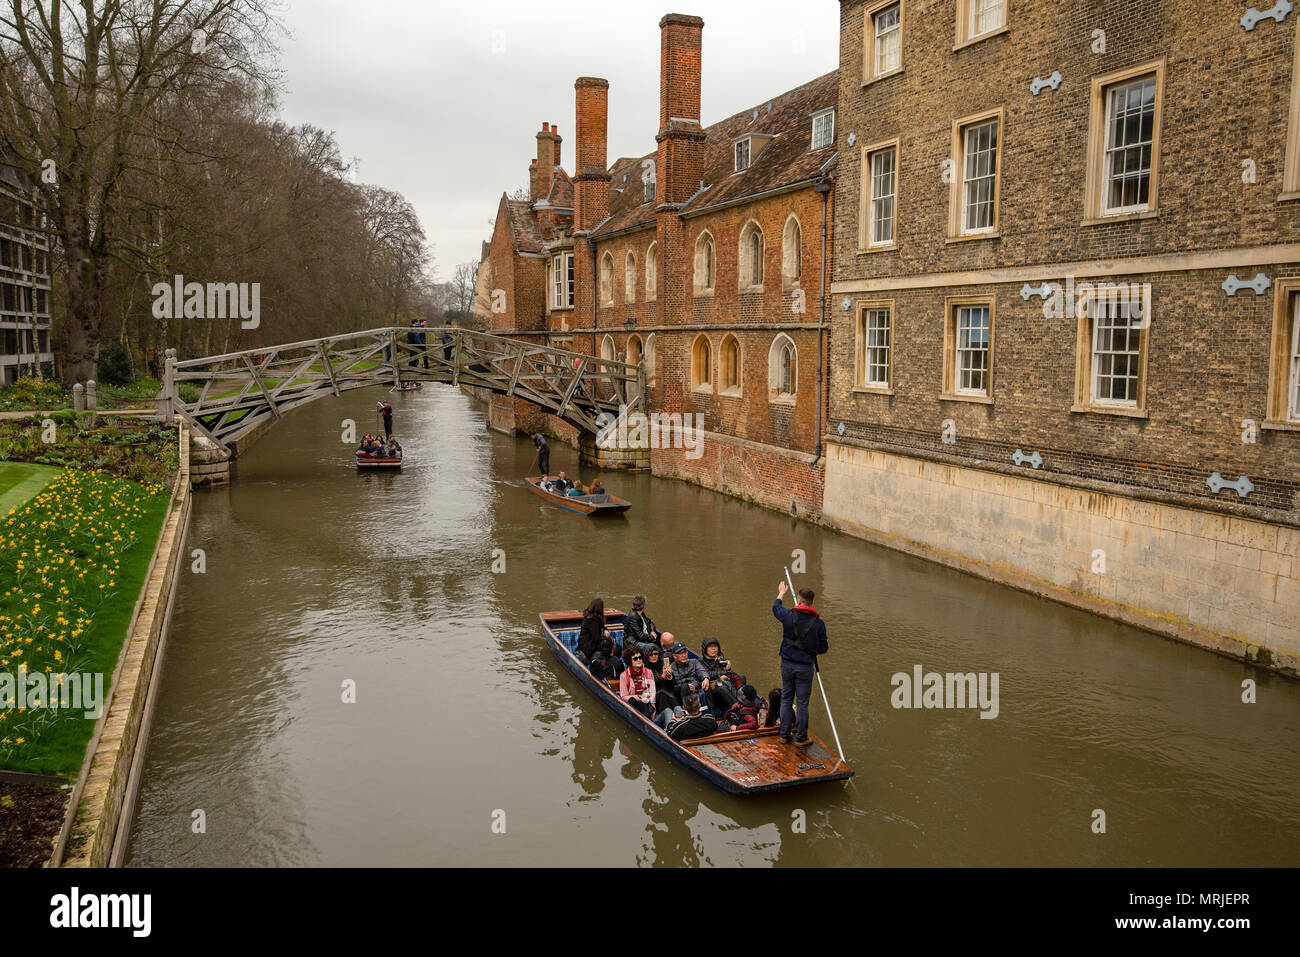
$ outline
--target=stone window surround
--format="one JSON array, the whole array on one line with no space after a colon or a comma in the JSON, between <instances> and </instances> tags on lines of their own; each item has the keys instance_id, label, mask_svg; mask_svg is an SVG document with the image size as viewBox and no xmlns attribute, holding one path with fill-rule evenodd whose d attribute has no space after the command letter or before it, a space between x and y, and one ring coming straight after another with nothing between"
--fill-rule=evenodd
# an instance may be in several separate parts
<instances>
[{"instance_id":1,"label":"stone window surround","mask_svg":"<svg viewBox=\"0 0 1300 957\"><path fill-rule=\"evenodd\" d=\"M792 337L782 331L775 336L769 349L768 388L768 399L770 404L794 405L797 397L798 381L797 383L799 362L797 347ZM788 344L792 352L791 384L792 392L779 392L780 376L779 355L784 344Z\"/></svg>"},{"instance_id":2,"label":"stone window surround","mask_svg":"<svg viewBox=\"0 0 1300 957\"><path fill-rule=\"evenodd\" d=\"M1002 0L1002 20L1000 25L977 35L971 32L971 24L976 0L958 0L957 7L955 51L1009 31L1009 8L1011 0Z\"/></svg>"},{"instance_id":3,"label":"stone window surround","mask_svg":"<svg viewBox=\"0 0 1300 957\"><path fill-rule=\"evenodd\" d=\"M636 288L636 259L635 254L632 250L628 250L625 257L624 284L624 301L629 304L635 302Z\"/></svg>"},{"instance_id":4,"label":"stone window surround","mask_svg":"<svg viewBox=\"0 0 1300 957\"><path fill-rule=\"evenodd\" d=\"M1300 431L1300 416L1290 418L1291 362L1292 337L1296 334L1292 324L1300 325L1297 312L1300 308L1300 277L1277 278L1274 285L1274 313L1270 352L1269 383L1264 429L1280 431Z\"/></svg>"},{"instance_id":5,"label":"stone window surround","mask_svg":"<svg viewBox=\"0 0 1300 957\"><path fill-rule=\"evenodd\" d=\"M899 169L900 137L893 138L863 147L860 189L858 253L890 251L898 249L899 201ZM870 242L870 207L872 199L871 190L872 175L871 170L871 159L874 154L890 149L894 150L894 180L893 237L890 242L872 246Z\"/></svg>"},{"instance_id":6,"label":"stone window surround","mask_svg":"<svg viewBox=\"0 0 1300 957\"><path fill-rule=\"evenodd\" d=\"M652 241L647 249L645 260L645 270L646 286L645 293L646 301L655 301L657 297L657 241Z\"/></svg>"},{"instance_id":7,"label":"stone window surround","mask_svg":"<svg viewBox=\"0 0 1300 957\"><path fill-rule=\"evenodd\" d=\"M711 232L706 229L701 231L695 242L694 249L693 292L696 297L713 296L716 284L717 262L716 263L717 244ZM703 259L705 246L711 247L711 260L706 274L702 277L701 273L705 266ZM708 280L707 284L702 279Z\"/></svg>"},{"instance_id":8,"label":"stone window surround","mask_svg":"<svg viewBox=\"0 0 1300 957\"><path fill-rule=\"evenodd\" d=\"M863 54L863 75L862 86L866 86L879 80L901 74L905 66L903 45L906 15L905 6L907 0L879 0L870 4L864 9ZM899 36L899 66L891 70L877 74L875 70L876 53L875 46L876 33L874 21L875 15L895 5L899 8L898 32Z\"/></svg>"},{"instance_id":9,"label":"stone window surround","mask_svg":"<svg viewBox=\"0 0 1300 957\"><path fill-rule=\"evenodd\" d=\"M1278 201L1300 200L1300 17L1297 17L1294 57L1291 84L1282 192L1278 197Z\"/></svg>"},{"instance_id":10,"label":"stone window surround","mask_svg":"<svg viewBox=\"0 0 1300 957\"><path fill-rule=\"evenodd\" d=\"M599 295L603 306L614 306L613 279L613 258L610 252L606 251L601 258Z\"/></svg>"},{"instance_id":11,"label":"stone window surround","mask_svg":"<svg viewBox=\"0 0 1300 957\"><path fill-rule=\"evenodd\" d=\"M992 294L979 295L951 296L945 298L943 366L940 400L969 402L992 405L995 385L996 299ZM956 324L959 307L987 307L989 315L988 340L988 365L986 375L986 389L983 395L958 393L956 385Z\"/></svg>"},{"instance_id":12,"label":"stone window surround","mask_svg":"<svg viewBox=\"0 0 1300 957\"><path fill-rule=\"evenodd\" d=\"M802 258L803 254L802 235L802 225L797 215L792 211L787 217L782 232L782 290L799 289L802 276ZM792 244L791 227L793 223L797 242L794 249L790 248ZM797 268L797 273L792 274L791 265Z\"/></svg>"},{"instance_id":13,"label":"stone window surround","mask_svg":"<svg viewBox=\"0 0 1300 957\"><path fill-rule=\"evenodd\" d=\"M894 353L893 346L895 319L895 299L870 299L856 301L857 319L855 326L855 364L852 391L862 393L891 395L895 394L892 385L892 361ZM867 384L865 380L866 374L866 322L868 311L885 310L889 316L889 334L890 342L886 375L888 383L884 386Z\"/></svg>"},{"instance_id":14,"label":"stone window surround","mask_svg":"<svg viewBox=\"0 0 1300 957\"><path fill-rule=\"evenodd\" d=\"M1081 225L1088 226L1137 219L1153 218L1159 215L1158 192L1159 181L1164 84L1166 60L1161 58L1093 78L1091 88L1084 218ZM1105 213L1103 209L1106 188L1105 165L1106 132L1108 125L1106 100L1109 89L1119 84L1133 81L1153 73L1156 80L1148 201L1144 209L1119 213Z\"/></svg>"},{"instance_id":15,"label":"stone window surround","mask_svg":"<svg viewBox=\"0 0 1300 957\"><path fill-rule=\"evenodd\" d=\"M952 130L953 181L950 185L948 240L963 241L999 238L999 223L1001 172L1001 164L1005 139L1005 106L995 108L954 120ZM965 164L965 132L968 128L985 123L991 120L997 120L997 146L993 200L992 229L967 232L963 231Z\"/></svg>"},{"instance_id":16,"label":"stone window surround","mask_svg":"<svg viewBox=\"0 0 1300 957\"><path fill-rule=\"evenodd\" d=\"M1093 383L1092 353L1093 347L1092 318L1088 312L1095 291L1084 291L1078 298L1075 311L1077 319L1075 388L1071 413L1094 413L1144 419L1148 417L1146 406L1147 363L1152 312L1152 303L1149 295L1145 298L1143 321L1139 337L1138 393L1135 405L1121 405L1095 401L1092 397Z\"/></svg>"},{"instance_id":17,"label":"stone window surround","mask_svg":"<svg viewBox=\"0 0 1300 957\"><path fill-rule=\"evenodd\" d=\"M765 268L766 245L764 231L756 219L750 218L740 230L738 245L738 265L737 274L739 291L743 293L762 292ZM757 234L759 244L758 267L759 273L756 278L753 274L753 252L750 247L754 234Z\"/></svg>"},{"instance_id":18,"label":"stone window surround","mask_svg":"<svg viewBox=\"0 0 1300 957\"><path fill-rule=\"evenodd\" d=\"M743 366L742 353L738 339L734 333L727 333L722 340L719 355L720 362L719 377L719 396L738 398L742 397ZM735 385L726 384L730 378L727 374L727 354L728 348L733 342L735 346Z\"/></svg>"},{"instance_id":19,"label":"stone window surround","mask_svg":"<svg viewBox=\"0 0 1300 957\"><path fill-rule=\"evenodd\" d=\"M699 333L692 342L691 351L690 373L691 391L700 394L712 394L714 390L712 382L713 371L713 345L705 333Z\"/></svg>"}]
</instances>

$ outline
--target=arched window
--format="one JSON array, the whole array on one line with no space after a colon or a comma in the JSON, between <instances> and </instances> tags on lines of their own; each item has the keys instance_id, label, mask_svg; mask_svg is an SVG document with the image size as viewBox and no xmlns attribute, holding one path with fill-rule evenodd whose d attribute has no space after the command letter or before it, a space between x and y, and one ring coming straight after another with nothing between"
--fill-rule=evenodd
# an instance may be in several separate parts
<instances>
[{"instance_id":1,"label":"arched window","mask_svg":"<svg viewBox=\"0 0 1300 957\"><path fill-rule=\"evenodd\" d=\"M802 252L801 227L797 218L792 214L786 222L783 234L782 251L782 269L783 283L787 286L796 285L801 278L802 264Z\"/></svg>"},{"instance_id":2,"label":"arched window","mask_svg":"<svg viewBox=\"0 0 1300 957\"><path fill-rule=\"evenodd\" d=\"M721 394L739 396L741 392L741 355L739 343L737 337L731 333L723 338L720 349L720 373L719 388Z\"/></svg>"},{"instance_id":3,"label":"arched window","mask_svg":"<svg viewBox=\"0 0 1300 957\"><path fill-rule=\"evenodd\" d=\"M691 386L693 390L702 391L712 391L712 354L711 345L706 335L700 334L694 341L691 354Z\"/></svg>"},{"instance_id":4,"label":"arched window","mask_svg":"<svg viewBox=\"0 0 1300 957\"><path fill-rule=\"evenodd\" d=\"M638 335L634 334L628 338L626 349L626 362L634 365L640 363L643 355L643 347L641 339Z\"/></svg>"},{"instance_id":5,"label":"arched window","mask_svg":"<svg viewBox=\"0 0 1300 957\"><path fill-rule=\"evenodd\" d=\"M625 302L630 303L635 302L636 278L636 266L634 253L630 251L626 254L625 265Z\"/></svg>"},{"instance_id":6,"label":"arched window","mask_svg":"<svg viewBox=\"0 0 1300 957\"><path fill-rule=\"evenodd\" d=\"M751 219L741 231L738 262L739 266L739 284L741 289L754 286L761 286L763 282L763 259L764 243L763 232L757 223Z\"/></svg>"},{"instance_id":7,"label":"arched window","mask_svg":"<svg viewBox=\"0 0 1300 957\"><path fill-rule=\"evenodd\" d=\"M647 337L645 343L643 360L645 365L647 385L652 387L655 383L656 373L655 334L653 333Z\"/></svg>"},{"instance_id":8,"label":"arched window","mask_svg":"<svg viewBox=\"0 0 1300 957\"><path fill-rule=\"evenodd\" d=\"M797 351L793 341L788 335L781 333L773 341L769 355L769 398L787 400L793 400L797 391Z\"/></svg>"},{"instance_id":9,"label":"arched window","mask_svg":"<svg viewBox=\"0 0 1300 957\"><path fill-rule=\"evenodd\" d=\"M657 242L652 242L647 250L645 271L646 285L645 294L647 301L654 301L657 296Z\"/></svg>"},{"instance_id":10,"label":"arched window","mask_svg":"<svg viewBox=\"0 0 1300 957\"><path fill-rule=\"evenodd\" d=\"M697 240L695 254L694 285L696 295L704 293L710 293L714 290L716 266L715 244L712 235L704 231Z\"/></svg>"},{"instance_id":11,"label":"arched window","mask_svg":"<svg viewBox=\"0 0 1300 957\"><path fill-rule=\"evenodd\" d=\"M613 271L613 260L611 254L606 252L601 260L600 279L600 294L602 305L613 305L612 277Z\"/></svg>"},{"instance_id":12,"label":"arched window","mask_svg":"<svg viewBox=\"0 0 1300 957\"><path fill-rule=\"evenodd\" d=\"M615 343L611 335L607 334L602 337L600 348L600 359L613 361L617 359L617 352ZM603 375L598 378L601 388L601 394L606 396L610 393L604 391L612 389L614 381L607 375ZM603 365L600 370L603 374L608 371Z\"/></svg>"}]
</instances>

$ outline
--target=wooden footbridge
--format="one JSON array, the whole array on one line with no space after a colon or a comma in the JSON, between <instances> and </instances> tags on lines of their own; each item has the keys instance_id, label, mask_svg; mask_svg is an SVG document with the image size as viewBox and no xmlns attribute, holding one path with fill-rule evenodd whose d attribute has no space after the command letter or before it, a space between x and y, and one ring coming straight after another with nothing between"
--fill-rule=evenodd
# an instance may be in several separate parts
<instances>
[{"instance_id":1,"label":"wooden footbridge","mask_svg":"<svg viewBox=\"0 0 1300 957\"><path fill-rule=\"evenodd\" d=\"M640 366L454 327L417 328L396 326L192 360L177 360L173 349L167 353L164 387L158 397L160 416L184 416L196 431L225 448L260 425L308 402L360 388L416 382L436 382L477 387L505 395L518 396L588 432L597 432L599 414L645 410L645 377Z\"/></svg>"}]
</instances>

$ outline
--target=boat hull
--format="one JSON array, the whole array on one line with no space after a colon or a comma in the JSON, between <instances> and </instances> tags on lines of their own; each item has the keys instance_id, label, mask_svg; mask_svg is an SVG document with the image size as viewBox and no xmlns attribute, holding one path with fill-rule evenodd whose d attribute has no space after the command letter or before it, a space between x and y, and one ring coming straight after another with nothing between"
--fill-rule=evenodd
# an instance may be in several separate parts
<instances>
[{"instance_id":1,"label":"boat hull","mask_svg":"<svg viewBox=\"0 0 1300 957\"><path fill-rule=\"evenodd\" d=\"M405 459L397 458L356 458L356 465L358 469L401 469Z\"/></svg>"},{"instance_id":2,"label":"boat hull","mask_svg":"<svg viewBox=\"0 0 1300 957\"><path fill-rule=\"evenodd\" d=\"M620 514L630 509L632 503L612 495L608 503L595 503L583 501L579 498L556 495L541 487L541 477L529 477L525 480L534 493L554 505L563 509L592 517L610 516Z\"/></svg>"},{"instance_id":3,"label":"boat hull","mask_svg":"<svg viewBox=\"0 0 1300 957\"><path fill-rule=\"evenodd\" d=\"M609 709L639 732L659 750L724 792L740 796L784 790L816 783L846 780L855 774L850 767L813 734L814 743L806 749L780 743L775 728L721 735L680 743L672 739L651 721L627 705L603 682L592 674L557 635L558 626L575 627L581 623L581 612L544 612L540 616L543 637L561 664ZM607 608L606 619L611 632L621 627L623 614ZM753 761L760 750L765 760Z\"/></svg>"}]
</instances>

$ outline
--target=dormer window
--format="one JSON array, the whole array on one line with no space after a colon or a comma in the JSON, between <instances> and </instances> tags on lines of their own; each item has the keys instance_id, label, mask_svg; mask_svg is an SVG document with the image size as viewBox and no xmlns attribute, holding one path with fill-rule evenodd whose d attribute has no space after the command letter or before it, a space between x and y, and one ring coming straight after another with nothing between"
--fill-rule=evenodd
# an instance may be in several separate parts
<instances>
[{"instance_id":1,"label":"dormer window","mask_svg":"<svg viewBox=\"0 0 1300 957\"><path fill-rule=\"evenodd\" d=\"M735 146L735 171L739 172L749 168L751 161L751 140L748 136L736 141Z\"/></svg>"},{"instance_id":2,"label":"dormer window","mask_svg":"<svg viewBox=\"0 0 1300 957\"><path fill-rule=\"evenodd\" d=\"M814 115L812 119L812 142L811 149L815 151L833 145L834 139L834 110L830 109Z\"/></svg>"}]
</instances>

